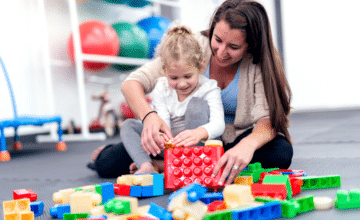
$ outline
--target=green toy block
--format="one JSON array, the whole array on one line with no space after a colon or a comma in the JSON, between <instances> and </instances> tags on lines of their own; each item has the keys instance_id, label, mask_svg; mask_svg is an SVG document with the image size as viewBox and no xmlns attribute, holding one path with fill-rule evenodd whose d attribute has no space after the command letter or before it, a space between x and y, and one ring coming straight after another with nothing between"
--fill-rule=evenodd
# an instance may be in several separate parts
<instances>
[{"instance_id":1,"label":"green toy block","mask_svg":"<svg viewBox=\"0 0 360 220\"><path fill-rule=\"evenodd\" d=\"M223 211L217 211L209 213L208 213L204 216L203 220L232 220L232 211L234 210L225 210Z\"/></svg>"},{"instance_id":2,"label":"green toy block","mask_svg":"<svg viewBox=\"0 0 360 220\"><path fill-rule=\"evenodd\" d=\"M65 213L63 216L63 220L70 220L85 219L89 217L90 215L87 213Z\"/></svg>"},{"instance_id":3,"label":"green toy block","mask_svg":"<svg viewBox=\"0 0 360 220\"><path fill-rule=\"evenodd\" d=\"M247 170L243 170L239 175L240 176L252 176L253 178L253 182L256 183L260 178L262 172L264 172L264 170L261 166L261 163L257 162L258 163L249 164Z\"/></svg>"},{"instance_id":4,"label":"green toy block","mask_svg":"<svg viewBox=\"0 0 360 220\"><path fill-rule=\"evenodd\" d=\"M302 177L298 178L303 180L303 184L301 187L302 190L317 189L329 188L340 187L341 185L341 177L338 175L334 175L332 176L312 176Z\"/></svg>"},{"instance_id":5,"label":"green toy block","mask_svg":"<svg viewBox=\"0 0 360 220\"><path fill-rule=\"evenodd\" d=\"M270 202L277 201L281 203L282 217L288 218L292 218L296 216L299 212L300 214L300 205L297 201L291 200L282 200L276 199L269 197L257 197L256 196L255 201L262 202Z\"/></svg>"},{"instance_id":6,"label":"green toy block","mask_svg":"<svg viewBox=\"0 0 360 220\"><path fill-rule=\"evenodd\" d=\"M294 199L291 201L297 201L299 203L300 207L299 213L302 213L314 210L315 209L314 200L313 202L314 196L312 195L308 196L307 196L299 198Z\"/></svg>"},{"instance_id":7,"label":"green toy block","mask_svg":"<svg viewBox=\"0 0 360 220\"><path fill-rule=\"evenodd\" d=\"M345 190L341 190L337 191L335 202L335 207L339 209L353 209L360 208L360 190L358 189L353 189L348 192Z\"/></svg>"},{"instance_id":8,"label":"green toy block","mask_svg":"<svg viewBox=\"0 0 360 220\"><path fill-rule=\"evenodd\" d=\"M126 214L131 213L130 202L131 201L116 199L110 199L104 206L104 208L105 212L109 213L111 212L117 214Z\"/></svg>"},{"instance_id":9,"label":"green toy block","mask_svg":"<svg viewBox=\"0 0 360 220\"><path fill-rule=\"evenodd\" d=\"M289 177L288 175L266 175L262 183L265 184L285 184L287 189L287 199L291 199L292 197L292 190L290 182Z\"/></svg>"}]
</instances>

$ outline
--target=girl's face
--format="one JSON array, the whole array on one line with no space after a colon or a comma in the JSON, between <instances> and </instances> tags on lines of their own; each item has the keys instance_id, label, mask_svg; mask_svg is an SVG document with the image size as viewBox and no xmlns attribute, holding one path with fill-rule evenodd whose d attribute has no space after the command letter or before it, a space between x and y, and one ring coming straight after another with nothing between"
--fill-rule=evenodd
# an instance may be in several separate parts
<instances>
[{"instance_id":1,"label":"girl's face","mask_svg":"<svg viewBox=\"0 0 360 220\"><path fill-rule=\"evenodd\" d=\"M198 83L199 71L195 66L186 64L184 62L180 61L173 61L169 67L166 67L165 70L166 76L168 80L168 82L171 88L175 89L177 93L179 101L181 101L188 97L195 89Z\"/></svg>"},{"instance_id":2,"label":"girl's face","mask_svg":"<svg viewBox=\"0 0 360 220\"><path fill-rule=\"evenodd\" d=\"M212 51L213 51L216 64L217 64L221 67L227 67L235 64L243 58L247 51L248 45L246 42L246 36L241 30L237 29L231 29L227 22L221 19L215 26L211 42Z\"/></svg>"}]
</instances>

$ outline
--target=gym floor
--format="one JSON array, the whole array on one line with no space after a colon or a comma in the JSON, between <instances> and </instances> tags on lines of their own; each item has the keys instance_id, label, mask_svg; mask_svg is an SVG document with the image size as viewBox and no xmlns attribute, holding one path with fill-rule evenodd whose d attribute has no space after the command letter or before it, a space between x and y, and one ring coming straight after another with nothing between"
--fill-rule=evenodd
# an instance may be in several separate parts
<instances>
[{"instance_id":1,"label":"gym floor","mask_svg":"<svg viewBox=\"0 0 360 220\"><path fill-rule=\"evenodd\" d=\"M340 175L342 183L340 188L313 190L304 190L294 198L307 195L322 196L327 196L335 199L336 193L339 189L349 190L355 188L360 188L360 108L350 110L294 113L290 116L291 122L290 132L294 142L294 157L290 169L304 170L310 176ZM91 157L92 151L104 144L116 143L120 141L118 137L101 142L75 142L67 143L68 149L63 152L56 152L54 143L36 144L33 137L20 137L23 144L23 151L10 151L12 159L8 162L1 162L0 187L0 202L12 200L12 191L16 189L30 189L37 193L39 201L43 201L45 205L44 214L34 219L52 219L49 213L50 207L54 206L51 195L58 190L107 182L116 182L116 178L105 179L101 178L94 172L86 167ZM326 211L313 211L299 215L294 219L360 219L360 210L341 210L333 209ZM140 199L138 204L143 205L153 202L163 207L167 207L167 198L171 192L167 191L164 196ZM3 211L0 207L0 216L3 216ZM7 141L10 146L11 141Z\"/></svg>"}]
</instances>

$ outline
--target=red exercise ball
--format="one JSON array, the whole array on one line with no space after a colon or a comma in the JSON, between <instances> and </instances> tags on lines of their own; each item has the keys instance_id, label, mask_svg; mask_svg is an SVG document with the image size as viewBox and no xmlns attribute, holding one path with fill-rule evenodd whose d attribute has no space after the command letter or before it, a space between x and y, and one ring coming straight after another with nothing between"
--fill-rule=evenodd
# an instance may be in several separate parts
<instances>
[{"instance_id":1,"label":"red exercise ball","mask_svg":"<svg viewBox=\"0 0 360 220\"><path fill-rule=\"evenodd\" d=\"M112 26L107 24L104 22L96 20L92 20L81 23L79 27L81 43L82 52L85 54L93 54L102 55L117 56L119 52L120 48L120 42L117 33ZM90 62L86 61L84 64L84 69L91 71L99 71L105 69L111 65L110 63L104 63ZM68 42L68 51L74 63L74 52L73 35L71 32Z\"/></svg>"}]
</instances>

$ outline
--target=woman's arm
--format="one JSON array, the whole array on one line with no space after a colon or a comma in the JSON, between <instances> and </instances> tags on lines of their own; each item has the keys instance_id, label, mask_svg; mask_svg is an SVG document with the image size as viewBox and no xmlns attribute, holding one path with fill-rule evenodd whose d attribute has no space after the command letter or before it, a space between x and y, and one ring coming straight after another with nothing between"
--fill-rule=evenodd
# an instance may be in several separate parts
<instances>
[{"instance_id":1,"label":"woman's arm","mask_svg":"<svg viewBox=\"0 0 360 220\"><path fill-rule=\"evenodd\" d=\"M255 151L263 146L267 143L271 141L277 135L275 131L272 127L270 122L270 118L263 118L258 121L255 125L253 129L251 134L244 138L237 144L233 148L228 150L219 160L213 171L213 176L216 176L220 169L224 166L223 172L218 184L222 185L226 181L226 185L231 184L234 180L240 173L251 161L253 157ZM239 169L233 169L233 166L237 166ZM226 179L229 174L229 177Z\"/></svg>"}]
</instances>

